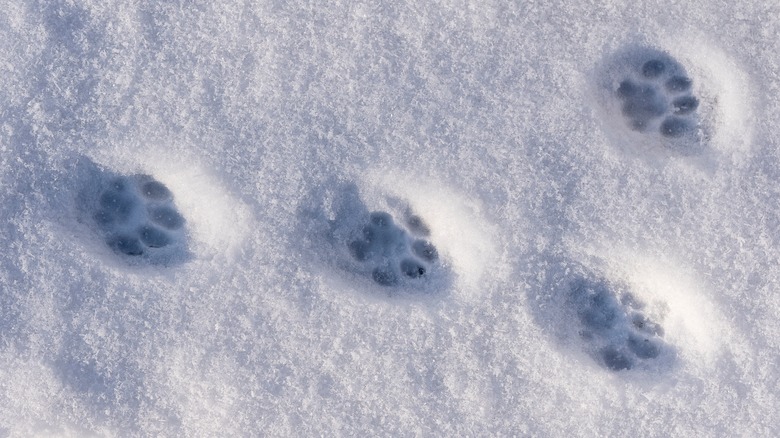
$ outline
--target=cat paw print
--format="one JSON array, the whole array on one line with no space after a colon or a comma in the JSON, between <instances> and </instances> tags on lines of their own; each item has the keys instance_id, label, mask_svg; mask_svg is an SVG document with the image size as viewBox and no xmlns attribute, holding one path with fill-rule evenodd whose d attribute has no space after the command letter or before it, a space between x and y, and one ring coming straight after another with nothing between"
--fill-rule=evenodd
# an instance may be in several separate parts
<instances>
[{"instance_id":1,"label":"cat paw print","mask_svg":"<svg viewBox=\"0 0 780 438\"><path fill-rule=\"evenodd\" d=\"M640 364L656 359L666 350L671 349L664 339L664 328L651 318L644 303L629 292L609 284L605 281L580 278L573 283L571 290L571 300L579 320L580 327L579 334L591 354L604 366L613 371L629 370Z\"/></svg>"},{"instance_id":2,"label":"cat paw print","mask_svg":"<svg viewBox=\"0 0 780 438\"><path fill-rule=\"evenodd\" d=\"M663 136L669 138L678 138L694 131L697 124L696 111L699 106L699 100L692 92L693 83L680 64L667 55L657 54L648 54L626 71L615 92L621 103L622 113L631 129L640 132L658 132Z\"/></svg>"},{"instance_id":3,"label":"cat paw print","mask_svg":"<svg viewBox=\"0 0 780 438\"><path fill-rule=\"evenodd\" d=\"M165 185L149 176L143 175L134 176L123 176L112 178L99 194L92 217L103 233L106 244L116 252L130 256L144 256L184 247L184 230L185 220L173 204L173 194Z\"/></svg>"},{"instance_id":4,"label":"cat paw print","mask_svg":"<svg viewBox=\"0 0 780 438\"><path fill-rule=\"evenodd\" d=\"M351 240L348 244L349 251L354 260L370 269L373 281L382 286L393 286L405 281L418 281L426 276L431 268L438 258L438 253L435 247L427 238L430 233L424 222L417 216L407 217L405 226L396 222L389 213L381 211L369 213L367 223L363 226L358 238Z\"/></svg>"}]
</instances>

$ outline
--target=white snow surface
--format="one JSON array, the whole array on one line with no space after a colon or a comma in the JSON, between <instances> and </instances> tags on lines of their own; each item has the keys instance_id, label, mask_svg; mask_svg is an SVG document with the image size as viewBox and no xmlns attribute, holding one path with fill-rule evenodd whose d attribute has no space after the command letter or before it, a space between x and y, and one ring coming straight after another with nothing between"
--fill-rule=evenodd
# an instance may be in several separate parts
<instances>
[{"instance_id":1,"label":"white snow surface","mask_svg":"<svg viewBox=\"0 0 780 438\"><path fill-rule=\"evenodd\" d=\"M780 436L780 375L780 7L775 0L681 2L495 1L217 1L9 0L0 7L0 383L0 436ZM79 196L109 175L148 175L168 187L185 222L187 256L169 261L115 253L79 205ZM639 360L628 369L609 368L583 327L584 310L573 305L569 283L576 273L598 279L643 301L646 314L663 327L658 357ZM678 139L629 129L614 91L634 61L648 53L663 53L684 69L699 103L695 130ZM378 285L350 254L345 235L355 236L369 211L388 211L400 225L411 211L424 220L439 256L425 276L393 286ZM614 303L626 331L626 308Z\"/></svg>"}]
</instances>

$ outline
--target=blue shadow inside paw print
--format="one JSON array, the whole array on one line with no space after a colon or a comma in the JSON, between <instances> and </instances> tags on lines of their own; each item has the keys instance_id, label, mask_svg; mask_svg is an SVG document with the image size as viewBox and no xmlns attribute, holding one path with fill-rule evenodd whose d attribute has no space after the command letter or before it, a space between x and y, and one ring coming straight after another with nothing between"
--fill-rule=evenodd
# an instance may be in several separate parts
<instances>
[{"instance_id":1,"label":"blue shadow inside paw print","mask_svg":"<svg viewBox=\"0 0 780 438\"><path fill-rule=\"evenodd\" d=\"M312 209L306 216L328 216L328 241L332 246L327 257L332 258L334 254L339 255L333 260L337 265L382 287L388 295L409 296L433 296L445 291L452 277L440 261L440 252L430 238L431 232L425 220L412 212L411 208L405 201L394 198L380 198L382 203L387 205L386 209L369 210L356 184L339 182L317 193L317 197L323 197L323 206Z\"/></svg>"},{"instance_id":2,"label":"blue shadow inside paw print","mask_svg":"<svg viewBox=\"0 0 780 438\"><path fill-rule=\"evenodd\" d=\"M362 236L347 244L354 259L359 262L368 262L376 265L372 273L372 277L375 282L384 286L392 286L398 284L401 278L417 279L425 276L429 265L437 259L437 252L432 243L422 238L416 238L402 225L397 223L389 213L382 211L376 211L369 214L367 223L362 227ZM428 230L420 218L416 217L411 221L416 230Z\"/></svg>"},{"instance_id":3,"label":"blue shadow inside paw print","mask_svg":"<svg viewBox=\"0 0 780 438\"><path fill-rule=\"evenodd\" d=\"M615 371L632 369L640 362L657 358L665 344L662 339L663 331L662 327L648 318L644 311L645 305L628 292L603 280L580 277L571 282L570 301L575 310L582 328L580 333L583 340L596 346L598 359L608 369Z\"/></svg>"},{"instance_id":4,"label":"blue shadow inside paw print","mask_svg":"<svg viewBox=\"0 0 780 438\"><path fill-rule=\"evenodd\" d=\"M641 132L656 132L668 139L680 138L694 132L697 125L696 113L700 104L699 100L692 92L693 82L682 65L670 55L664 52L644 47L635 47L624 50L618 57L617 65L622 66L623 75L614 91L621 104L621 111L630 129Z\"/></svg>"},{"instance_id":5,"label":"blue shadow inside paw print","mask_svg":"<svg viewBox=\"0 0 780 438\"><path fill-rule=\"evenodd\" d=\"M106 169L83 157L71 163L82 180L81 189L77 196L77 207L83 220L94 227L107 246L116 253L156 265L168 265L181 263L192 257L188 250L185 218L179 213L174 203L173 193L161 182L148 175L123 175Z\"/></svg>"}]
</instances>

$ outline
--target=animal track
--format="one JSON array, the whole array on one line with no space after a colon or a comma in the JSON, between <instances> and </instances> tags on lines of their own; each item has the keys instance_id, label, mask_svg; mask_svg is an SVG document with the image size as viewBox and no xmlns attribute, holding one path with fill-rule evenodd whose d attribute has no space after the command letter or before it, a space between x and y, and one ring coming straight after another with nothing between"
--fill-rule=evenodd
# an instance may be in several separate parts
<instances>
[{"instance_id":1,"label":"animal track","mask_svg":"<svg viewBox=\"0 0 780 438\"><path fill-rule=\"evenodd\" d=\"M604 280L595 281L584 278L579 278L571 284L570 298L581 324L580 336L586 343L587 347L602 365L613 371L628 370L643 362L658 358L665 349L669 348L663 339L664 331L662 327L648 316L645 305L629 292L613 287Z\"/></svg>"},{"instance_id":2,"label":"animal track","mask_svg":"<svg viewBox=\"0 0 780 438\"><path fill-rule=\"evenodd\" d=\"M431 230L425 220L414 213L411 205L404 199L377 191L371 186L363 194L354 182L333 181L312 193L310 202L303 202L306 207L301 209L302 232L314 236L309 250L318 254L326 264L335 269L337 275L346 274L350 281L356 280L356 286L363 290L369 281L383 288L369 288L370 292L390 296L402 296L420 298L436 297L440 298L446 295L453 277L450 264L443 257L443 251L431 241ZM384 206L371 208L364 199L366 193L374 203Z\"/></svg>"},{"instance_id":3,"label":"animal track","mask_svg":"<svg viewBox=\"0 0 780 438\"><path fill-rule=\"evenodd\" d=\"M92 218L104 233L107 245L117 252L132 256L140 256L160 250L180 246L183 242L183 231L185 220L173 205L173 195L165 185L147 175L136 175L131 177L120 176L111 180L99 195Z\"/></svg>"},{"instance_id":4,"label":"animal track","mask_svg":"<svg viewBox=\"0 0 780 438\"><path fill-rule=\"evenodd\" d=\"M632 68L626 71L626 75L619 84L615 92L617 96L622 102L622 113L631 129L640 132L650 132L657 131L663 136L669 138L677 138L693 131L696 126L696 111L700 102L692 93L692 81L685 73L683 67L669 56L659 53L648 53L635 63Z\"/></svg>"},{"instance_id":5,"label":"animal track","mask_svg":"<svg viewBox=\"0 0 780 438\"><path fill-rule=\"evenodd\" d=\"M384 286L392 286L400 283L403 278L415 280L425 277L433 263L438 259L438 253L434 245L424 238L429 235L429 230L422 220L416 216L409 217L406 221L406 227L396 223L388 212L370 212L367 223L363 227L359 238L349 241L348 248L353 259L372 268L372 279L377 283Z\"/></svg>"}]
</instances>

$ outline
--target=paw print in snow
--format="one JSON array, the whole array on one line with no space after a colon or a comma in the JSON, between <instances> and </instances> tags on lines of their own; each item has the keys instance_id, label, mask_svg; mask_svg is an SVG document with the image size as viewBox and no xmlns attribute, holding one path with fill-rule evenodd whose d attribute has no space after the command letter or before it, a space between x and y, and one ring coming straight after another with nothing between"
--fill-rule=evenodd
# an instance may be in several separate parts
<instances>
[{"instance_id":1,"label":"paw print in snow","mask_svg":"<svg viewBox=\"0 0 780 438\"><path fill-rule=\"evenodd\" d=\"M139 256L182 246L184 241L183 229L185 221L173 204L173 195L166 186L150 177L142 174L130 177L119 177L112 179L99 196L93 217L94 220L104 233L106 244L117 252L131 256Z\"/></svg>"},{"instance_id":2,"label":"paw print in snow","mask_svg":"<svg viewBox=\"0 0 780 438\"><path fill-rule=\"evenodd\" d=\"M597 281L581 278L572 283L571 298L581 325L580 335L585 342L590 352L596 356L597 360L607 368L614 371L627 370L642 362L658 358L669 346L663 341L664 329L651 319L645 311L647 306L628 292L618 290L614 291L612 287L604 281Z\"/></svg>"},{"instance_id":3,"label":"paw print in snow","mask_svg":"<svg viewBox=\"0 0 780 438\"><path fill-rule=\"evenodd\" d=\"M622 113L626 118L631 129L642 132L650 132L656 130L665 137L677 138L693 131L696 125L695 115L700 101L691 93L692 83L679 64L667 56L651 57L638 65L620 82L616 91L617 96L622 102Z\"/></svg>"},{"instance_id":4,"label":"paw print in snow","mask_svg":"<svg viewBox=\"0 0 780 438\"><path fill-rule=\"evenodd\" d=\"M360 237L349 242L348 247L351 255L358 262L372 266L372 277L375 282L384 286L392 286L400 283L402 278L413 280L420 279L426 275L431 266L438 258L438 253L434 245L424 238L428 235L429 231L422 220L416 216L411 216L407 221L408 229L396 223L388 212L373 212L369 214L368 222L362 229L362 233ZM415 233L418 237L411 235Z\"/></svg>"}]
</instances>

